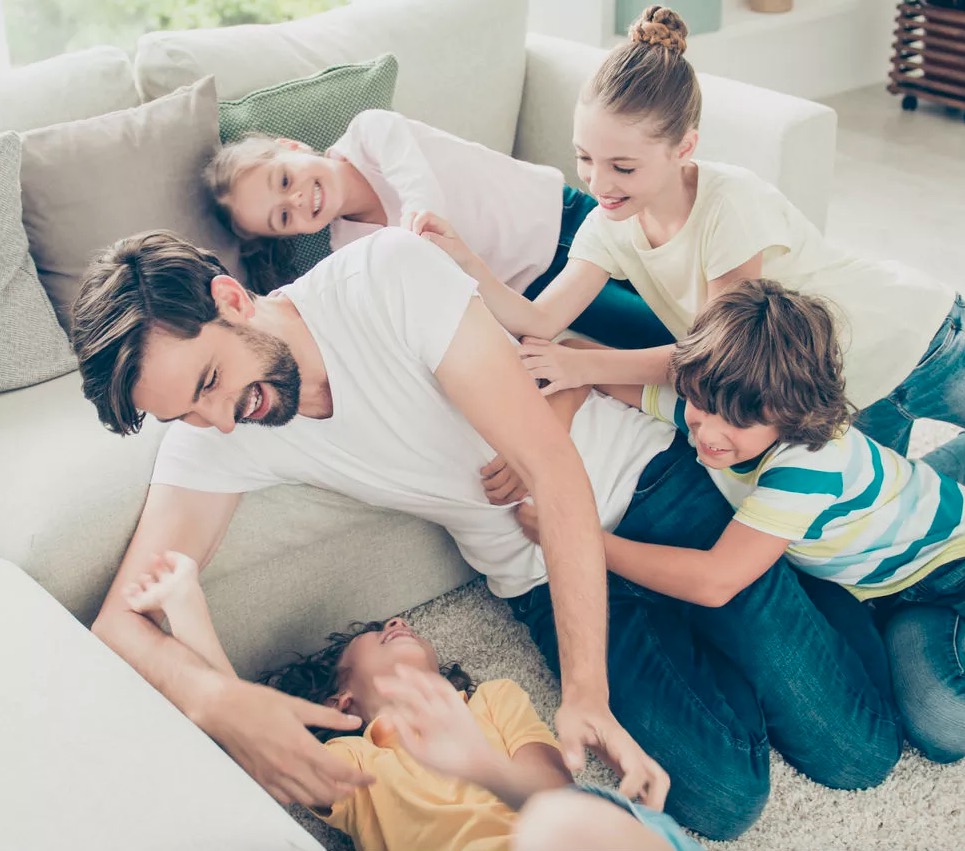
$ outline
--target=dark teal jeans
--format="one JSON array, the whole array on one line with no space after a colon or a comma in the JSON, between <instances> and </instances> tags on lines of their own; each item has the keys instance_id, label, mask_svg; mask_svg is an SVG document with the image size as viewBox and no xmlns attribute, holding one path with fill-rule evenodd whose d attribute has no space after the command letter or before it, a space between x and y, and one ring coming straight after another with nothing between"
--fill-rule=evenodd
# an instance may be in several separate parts
<instances>
[{"instance_id":1,"label":"dark teal jeans","mask_svg":"<svg viewBox=\"0 0 965 851\"><path fill-rule=\"evenodd\" d=\"M839 585L801 577L783 559L722 608L707 608L669 598L610 574L608 664L611 711L643 748L662 764L672 778L666 811L683 825L713 839L733 839L758 818L769 794L769 745L773 745L789 763L815 781L834 788L861 789L882 783L900 756L903 739L891 693L887 656L869 611ZM723 499L682 435L647 466L616 535L661 544L710 549L732 517L732 509ZM526 624L552 669L559 674L558 648L548 585L544 584L509 602L516 617Z\"/></svg>"},{"instance_id":2,"label":"dark teal jeans","mask_svg":"<svg viewBox=\"0 0 965 851\"><path fill-rule=\"evenodd\" d=\"M570 326L574 330L615 348L629 349L651 347L675 342L673 337L629 282L610 279L596 298ZM550 267L528 287L523 295L533 301L564 268L576 233L586 216L598 204L592 197L569 186L564 186L562 219L558 247Z\"/></svg>"}]
</instances>

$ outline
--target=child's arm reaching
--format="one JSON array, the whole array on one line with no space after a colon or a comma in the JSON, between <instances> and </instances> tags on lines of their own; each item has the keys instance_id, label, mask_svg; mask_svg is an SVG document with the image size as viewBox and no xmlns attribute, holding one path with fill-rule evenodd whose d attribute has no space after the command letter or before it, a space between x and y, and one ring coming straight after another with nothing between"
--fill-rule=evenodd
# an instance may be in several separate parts
<instances>
[{"instance_id":1,"label":"child's arm reaching","mask_svg":"<svg viewBox=\"0 0 965 851\"><path fill-rule=\"evenodd\" d=\"M395 677L378 678L376 684L380 691L391 700L392 707L387 716L405 749L430 769L482 786L490 791L514 809L520 809L530 796L547 789L564 787L573 781L557 748L539 742L523 745L512 757L495 749L489 742L462 696L443 677L400 665Z\"/></svg>"},{"instance_id":2,"label":"child's arm reaching","mask_svg":"<svg viewBox=\"0 0 965 851\"><path fill-rule=\"evenodd\" d=\"M200 584L198 564L190 557L174 551L167 551L162 555L156 555L150 572L144 574L124 590L124 595L132 610L142 614L162 614L167 617L173 637L203 658L218 671L232 677L237 676L220 643L211 620L205 596Z\"/></svg>"},{"instance_id":3,"label":"child's arm reaching","mask_svg":"<svg viewBox=\"0 0 965 851\"><path fill-rule=\"evenodd\" d=\"M604 533L604 540L607 566L610 571L654 591L679 599L709 607L723 606L767 571L784 554L790 540L761 532L735 520L730 522L712 548L707 550L643 543ZM538 524L534 507L524 502L516 508L516 518L530 539L539 542Z\"/></svg>"},{"instance_id":4,"label":"child's arm reaching","mask_svg":"<svg viewBox=\"0 0 965 851\"><path fill-rule=\"evenodd\" d=\"M415 215L405 225L417 235L427 239L450 255L465 272L479 283L479 292L487 306L503 327L516 337L527 335L548 339L554 337L567 327L597 296L609 277L607 273L592 263L580 260L572 260L533 303L498 280L483 259L470 248L448 222L435 210L426 210Z\"/></svg>"}]
</instances>

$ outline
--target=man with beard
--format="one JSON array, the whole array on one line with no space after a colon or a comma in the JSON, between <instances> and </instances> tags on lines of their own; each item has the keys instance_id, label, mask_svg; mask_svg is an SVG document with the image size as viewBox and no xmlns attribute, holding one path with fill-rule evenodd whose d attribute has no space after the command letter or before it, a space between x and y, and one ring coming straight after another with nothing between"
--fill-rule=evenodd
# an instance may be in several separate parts
<instances>
[{"instance_id":1,"label":"man with beard","mask_svg":"<svg viewBox=\"0 0 965 851\"><path fill-rule=\"evenodd\" d=\"M662 804L667 777L637 743L656 754L675 780L667 808L684 823L712 837L733 837L755 820L768 793L768 735L793 763L821 782L851 788L875 784L889 772L900 747L887 702L857 655L812 606L791 570L781 563L727 605L711 610L671 600L605 574L600 526L660 543L710 546L733 513L672 427L593 392L574 414L570 439L518 361L513 342L484 307L472 282L442 252L411 234L387 228L336 252L296 282L265 297L253 297L215 258L166 232L120 241L91 267L75 307L73 338L87 394L105 425L122 434L137 431L146 412L173 424L164 437L141 521L93 629L224 747L278 800L326 805L370 779L331 758L304 728L308 725L348 730L359 721L243 681L230 682L127 607L120 592L164 550L182 551L203 565L213 556L243 492L281 483L304 482L445 525L467 560L526 624L563 684L557 729L570 768L579 768L587 745L620 770L623 792ZM478 472L497 452L519 473L538 510L543 549L528 542L509 507L489 505Z\"/></svg>"}]
</instances>

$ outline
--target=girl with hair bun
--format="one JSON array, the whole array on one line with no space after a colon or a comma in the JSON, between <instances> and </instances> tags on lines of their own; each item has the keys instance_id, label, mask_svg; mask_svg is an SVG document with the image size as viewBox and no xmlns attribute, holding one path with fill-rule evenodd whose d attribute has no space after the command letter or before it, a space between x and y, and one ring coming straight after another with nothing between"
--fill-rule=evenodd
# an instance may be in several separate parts
<instances>
[{"instance_id":1,"label":"girl with hair bun","mask_svg":"<svg viewBox=\"0 0 965 851\"><path fill-rule=\"evenodd\" d=\"M675 11L653 4L630 27L628 41L612 51L584 88L575 111L573 138L579 175L600 204L585 218L570 248L567 266L532 304L499 285L444 220L423 220L424 235L451 253L480 283L480 292L501 323L517 336L527 336L519 353L533 376L546 382L544 393L589 384L667 384L671 346L623 351L591 347L572 348L548 342L562 331L610 278L629 281L677 340L685 336L701 306L738 281L766 277L807 294L825 297L837 310L849 399L861 412L855 423L874 440L906 454L913 420L924 416L965 426L965 303L952 287L888 263L865 261L829 244L814 225L774 187L745 168L695 159L702 98L697 75L685 56L687 27ZM950 444L943 455L950 470L957 460Z\"/></svg>"}]
</instances>

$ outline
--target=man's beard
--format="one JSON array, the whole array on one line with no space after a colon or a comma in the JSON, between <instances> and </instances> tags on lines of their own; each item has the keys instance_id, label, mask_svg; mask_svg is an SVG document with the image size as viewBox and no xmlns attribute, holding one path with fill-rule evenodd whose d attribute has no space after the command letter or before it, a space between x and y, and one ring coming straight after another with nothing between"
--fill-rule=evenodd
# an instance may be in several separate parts
<instances>
[{"instance_id":1,"label":"man's beard","mask_svg":"<svg viewBox=\"0 0 965 851\"><path fill-rule=\"evenodd\" d=\"M263 418L250 420L243 417L251 396L252 384L236 408L235 417L237 422L248 422L270 427L285 425L295 417L299 407L301 382L299 368L288 345L275 336L244 326L232 326L232 330L241 337L263 365L265 377L256 383L272 386L276 398Z\"/></svg>"}]
</instances>

